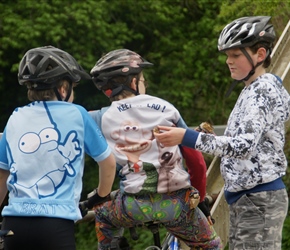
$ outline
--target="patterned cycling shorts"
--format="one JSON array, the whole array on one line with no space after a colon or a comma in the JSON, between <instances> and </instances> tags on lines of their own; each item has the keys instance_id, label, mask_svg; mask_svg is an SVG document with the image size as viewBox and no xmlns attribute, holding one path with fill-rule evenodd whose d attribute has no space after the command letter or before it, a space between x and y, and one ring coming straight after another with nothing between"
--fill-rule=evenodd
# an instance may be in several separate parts
<instances>
[{"instance_id":1,"label":"patterned cycling shorts","mask_svg":"<svg viewBox=\"0 0 290 250\"><path fill-rule=\"evenodd\" d=\"M103 205L95 208L96 218L96 232L99 244L99 250L106 250L110 248L110 244L113 238L122 235L123 229L138 225L142 225L146 222L153 221L158 221L162 223L167 230L169 232L181 240L193 249L205 249L212 250L223 249L221 245L221 240L217 235L213 227L209 224L207 219L198 207L194 209L190 209L189 204L189 197L192 191L191 189L185 189L165 194L151 194L139 196L133 196L123 195L120 193L116 196L115 200L107 202Z\"/></svg>"},{"instance_id":2,"label":"patterned cycling shorts","mask_svg":"<svg viewBox=\"0 0 290 250\"><path fill-rule=\"evenodd\" d=\"M230 250L254 250L258 249L265 250L277 250L281 249L281 241L283 224L287 214L288 206L288 197L285 189L280 189L282 190L260 192L243 195L238 201L230 205L230 224L229 247Z\"/></svg>"}]
</instances>

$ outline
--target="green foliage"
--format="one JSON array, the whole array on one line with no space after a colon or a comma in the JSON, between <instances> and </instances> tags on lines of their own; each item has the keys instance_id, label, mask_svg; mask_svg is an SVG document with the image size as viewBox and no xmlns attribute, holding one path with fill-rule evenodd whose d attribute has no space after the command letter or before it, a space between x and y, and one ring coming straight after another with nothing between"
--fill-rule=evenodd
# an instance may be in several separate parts
<instances>
[{"instance_id":1,"label":"green foliage","mask_svg":"<svg viewBox=\"0 0 290 250\"><path fill-rule=\"evenodd\" d=\"M290 7L290 2L288 1L273 0L269 1L259 0L237 0L235 1L227 0L223 2L219 16L224 22L222 23L226 23L230 20L233 20L239 17L245 16L256 15L267 15L272 16L272 22L275 28L278 35L281 34L285 26L289 20L290 15L288 11Z\"/></svg>"},{"instance_id":2,"label":"green foliage","mask_svg":"<svg viewBox=\"0 0 290 250\"><path fill-rule=\"evenodd\" d=\"M282 248L283 250L287 250L290 249L290 216L289 213L284 223L283 231L282 244Z\"/></svg>"},{"instance_id":3,"label":"green foliage","mask_svg":"<svg viewBox=\"0 0 290 250\"><path fill-rule=\"evenodd\" d=\"M5 100L9 96L11 101L5 102L0 119L0 125L2 130L10 114L15 107L27 103L25 89L21 89L17 83L17 70L18 64L25 51L33 47L48 45L52 45L68 51L89 71L101 55L112 49L124 47L137 51L148 60L154 63L155 67L144 72L150 83L149 93L171 101L180 111L187 123L191 125L207 120L215 124L224 124L235 102L239 89L235 89L234 93L227 99L224 96L231 82L225 62L225 57L217 51L216 45L219 32L229 20L234 20L237 16L255 14L273 15L273 22L277 25L279 35L289 18L289 3L276 1L266 2L245 0L241 1L197 1L171 0L157 1L153 0L97 1L92 0L71 2L66 0L36 1L17 1L12 2L2 1L0 8L1 19L0 28L0 65L2 74L0 76L0 97ZM75 101L89 109L98 109L109 104L108 99L94 87L92 83L88 83L79 85Z\"/></svg>"},{"instance_id":4,"label":"green foliage","mask_svg":"<svg viewBox=\"0 0 290 250\"><path fill-rule=\"evenodd\" d=\"M169 101L177 107L188 125L192 126L203 121L210 121L214 124L225 124L241 89L243 85L237 86L228 99L224 97L231 82L230 76L225 61L225 56L217 51L217 40L220 32L227 23L241 16L250 15L270 15L279 37L289 19L290 7L290 1L236 0L218 0L214 1L198 0L194 1L190 0L124 0L120 1L98 0L75 1L61 0L24 1L20 0L10 1L2 0L0 4L0 97L2 101L1 105L0 128L2 132L10 114L16 107L27 104L26 89L19 87L17 80L17 73L18 64L25 52L33 47L52 45L65 50L72 54L88 72L97 60L105 53L113 49L122 48L127 48L137 52L156 66L145 71L145 76L149 82L148 93L161 97ZM75 91L75 102L82 105L89 110L96 109L109 105L109 100L95 88L91 82L83 82ZM93 225L76 225L76 234L78 249L96 249L96 241ZM84 176L83 197L98 184L98 168L92 160L86 158L86 168ZM141 230L139 243L135 243L138 250L143 249L150 244L152 237L150 232ZM288 218L285 225L283 245L288 246L289 224ZM290 187L289 178L285 178L286 185ZM117 179L114 188L118 187Z\"/></svg>"},{"instance_id":5,"label":"green foliage","mask_svg":"<svg viewBox=\"0 0 290 250\"><path fill-rule=\"evenodd\" d=\"M96 234L95 231L94 222L84 224L84 223L77 224L75 227L75 231L76 245L77 250L86 250L90 249L91 250L95 250L99 248L97 248L98 242L96 238Z\"/></svg>"},{"instance_id":6,"label":"green foliage","mask_svg":"<svg viewBox=\"0 0 290 250\"><path fill-rule=\"evenodd\" d=\"M290 210L289 208L288 210L288 215L284 223L283 232L282 249L285 250L286 250L290 249ZM289 128L286 134L284 151L287 158L288 164L289 167L290 159L290 130ZM283 178L283 180L286 186L288 194L288 197L290 197L290 180L289 176L290 174L290 170L288 166L286 174ZM289 203L289 207L290 209L290 204Z\"/></svg>"}]
</instances>

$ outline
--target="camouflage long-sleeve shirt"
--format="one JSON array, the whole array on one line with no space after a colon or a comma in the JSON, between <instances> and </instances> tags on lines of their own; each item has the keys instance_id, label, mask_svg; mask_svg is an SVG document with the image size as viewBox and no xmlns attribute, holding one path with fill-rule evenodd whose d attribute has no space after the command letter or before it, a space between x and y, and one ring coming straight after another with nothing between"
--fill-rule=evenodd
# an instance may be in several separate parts
<instances>
[{"instance_id":1,"label":"camouflage long-sleeve shirt","mask_svg":"<svg viewBox=\"0 0 290 250\"><path fill-rule=\"evenodd\" d=\"M257 185L271 182L285 175L287 165L287 161L283 149L285 141L285 131L284 124L289 118L290 98L288 93L276 76L268 73L259 77L248 86L243 89L230 115L224 136L217 136L201 133L197 135L196 132L187 130L183 142L184 145L188 145L204 152L216 155L222 157L221 164L221 173L225 181L225 190L229 192L236 192L255 188Z\"/></svg>"}]
</instances>

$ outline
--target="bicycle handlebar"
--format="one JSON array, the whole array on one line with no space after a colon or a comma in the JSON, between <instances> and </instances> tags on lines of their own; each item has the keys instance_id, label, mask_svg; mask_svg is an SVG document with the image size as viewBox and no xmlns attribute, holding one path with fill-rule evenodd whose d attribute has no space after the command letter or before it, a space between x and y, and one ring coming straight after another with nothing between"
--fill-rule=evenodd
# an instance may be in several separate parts
<instances>
[{"instance_id":1,"label":"bicycle handlebar","mask_svg":"<svg viewBox=\"0 0 290 250\"><path fill-rule=\"evenodd\" d=\"M99 205L108 201L113 200L119 190L115 190L111 192L111 193L104 197L100 197L98 194L97 189L95 189L87 195L87 198L89 199L79 202L79 208L83 217L87 214L89 210L93 208L94 206Z\"/></svg>"},{"instance_id":2,"label":"bicycle handlebar","mask_svg":"<svg viewBox=\"0 0 290 250\"><path fill-rule=\"evenodd\" d=\"M10 236L14 235L13 231L9 230L0 230L0 237L3 237Z\"/></svg>"}]
</instances>

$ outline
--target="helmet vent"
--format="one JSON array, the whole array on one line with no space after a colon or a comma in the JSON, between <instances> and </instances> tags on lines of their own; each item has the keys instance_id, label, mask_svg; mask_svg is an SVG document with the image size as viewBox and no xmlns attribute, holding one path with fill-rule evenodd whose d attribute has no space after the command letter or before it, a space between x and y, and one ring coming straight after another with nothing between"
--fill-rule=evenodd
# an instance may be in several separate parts
<instances>
[{"instance_id":1,"label":"helmet vent","mask_svg":"<svg viewBox=\"0 0 290 250\"><path fill-rule=\"evenodd\" d=\"M218 42L218 48L220 51L224 51L228 49L235 48L250 47L258 43L264 42L271 44L275 41L276 36L272 25L269 24L270 16L250 16L248 17L243 17L235 20L229 24L225 26L219 37Z\"/></svg>"},{"instance_id":2,"label":"helmet vent","mask_svg":"<svg viewBox=\"0 0 290 250\"><path fill-rule=\"evenodd\" d=\"M41 55L37 55L33 57L29 60L28 58L28 61L26 63L27 67L26 65L24 72L23 73L28 75L31 74L35 74L37 67L39 63L43 58L43 56Z\"/></svg>"},{"instance_id":3,"label":"helmet vent","mask_svg":"<svg viewBox=\"0 0 290 250\"><path fill-rule=\"evenodd\" d=\"M21 85L27 81L40 83L46 85L45 88L53 88L56 83L66 77L70 82L78 82L82 79L91 79L90 75L86 73L83 69L72 56L68 53L52 46L41 47L32 49L26 52L20 63L18 73L18 80Z\"/></svg>"}]
</instances>

